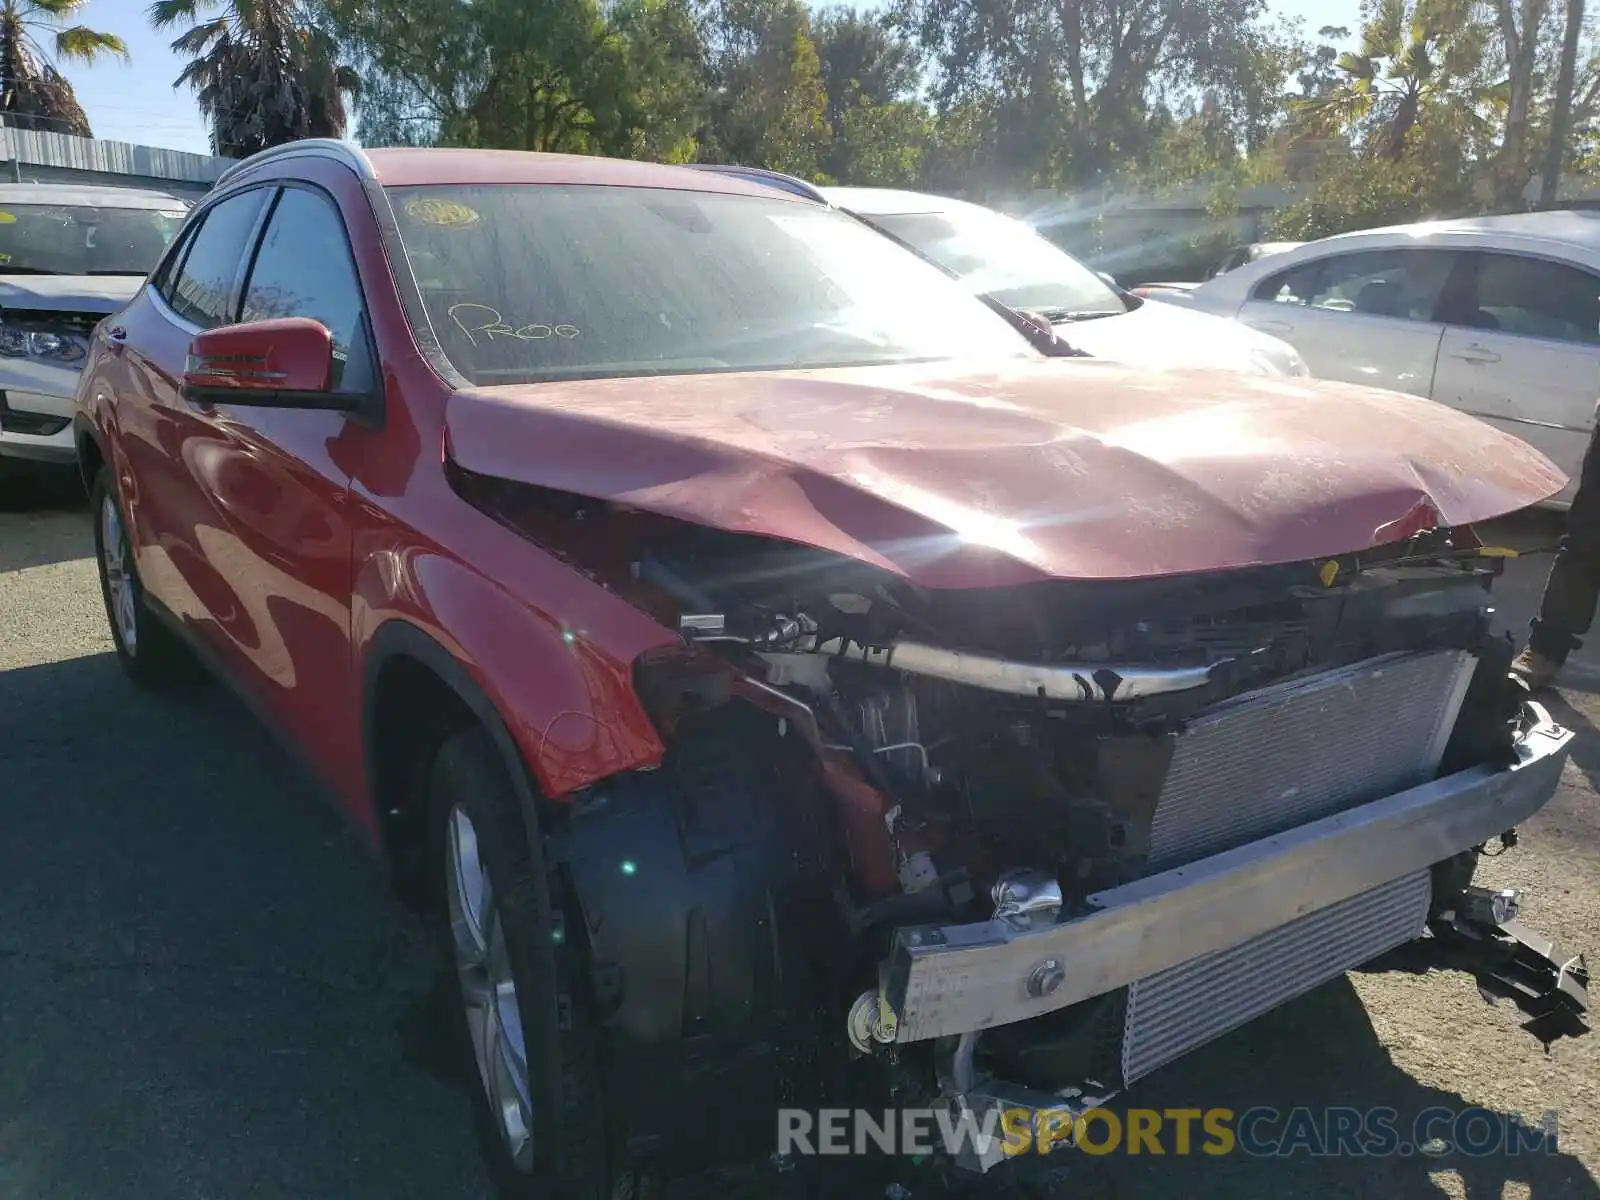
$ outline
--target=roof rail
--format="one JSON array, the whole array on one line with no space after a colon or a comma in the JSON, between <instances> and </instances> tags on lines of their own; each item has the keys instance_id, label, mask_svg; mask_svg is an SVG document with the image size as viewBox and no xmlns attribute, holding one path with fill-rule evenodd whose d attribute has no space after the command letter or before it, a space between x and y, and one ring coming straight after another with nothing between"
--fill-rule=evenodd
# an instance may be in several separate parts
<instances>
[{"instance_id":1,"label":"roof rail","mask_svg":"<svg viewBox=\"0 0 1600 1200\"><path fill-rule=\"evenodd\" d=\"M305 138L271 147L240 160L224 170L213 186L219 188L232 179L265 163L279 159L305 155L335 159L348 166L364 179L372 179L376 177L372 164L360 146L345 140L326 138Z\"/></svg>"},{"instance_id":2,"label":"roof rail","mask_svg":"<svg viewBox=\"0 0 1600 1200\"><path fill-rule=\"evenodd\" d=\"M798 177L766 168L751 167L735 164L687 164L692 168L746 179L778 188L822 204L829 204L827 197L814 185Z\"/></svg>"}]
</instances>

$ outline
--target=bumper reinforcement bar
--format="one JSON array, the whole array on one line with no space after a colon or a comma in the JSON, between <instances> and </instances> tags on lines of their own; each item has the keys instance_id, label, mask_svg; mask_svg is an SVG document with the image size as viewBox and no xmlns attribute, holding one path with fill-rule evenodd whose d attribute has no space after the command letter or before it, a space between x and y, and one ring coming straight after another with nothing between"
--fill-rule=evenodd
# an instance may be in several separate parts
<instances>
[{"instance_id":1,"label":"bumper reinforcement bar","mask_svg":"<svg viewBox=\"0 0 1600 1200\"><path fill-rule=\"evenodd\" d=\"M1295 919L1486 842L1538 812L1554 794L1574 736L1530 701L1531 723L1517 743L1517 763L1505 768L1478 767L1452 774L1225 852L1089 896L1094 911L1051 926L1024 928L1001 919L962 925L904 927L895 934L883 996L896 1018L897 1043L957 1035L1036 1017L1129 984L1207 953L1238 945Z\"/></svg>"}]
</instances>

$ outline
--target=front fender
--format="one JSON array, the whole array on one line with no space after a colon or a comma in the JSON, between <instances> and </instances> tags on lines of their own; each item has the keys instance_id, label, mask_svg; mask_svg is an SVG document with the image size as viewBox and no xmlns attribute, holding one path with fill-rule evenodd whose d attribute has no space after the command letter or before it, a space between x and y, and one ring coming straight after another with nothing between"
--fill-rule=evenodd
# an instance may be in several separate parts
<instances>
[{"instance_id":1,"label":"front fender","mask_svg":"<svg viewBox=\"0 0 1600 1200\"><path fill-rule=\"evenodd\" d=\"M493 576L437 548L394 546L365 556L357 580L353 618L357 655L367 679L373 681L385 658L401 652L424 659L476 709L483 704L502 722L544 795L557 799L607 776L658 765L665 748L633 689L633 661L643 652L677 642L674 635L610 593L512 533L482 518L494 531L491 560L502 564Z\"/></svg>"}]
</instances>

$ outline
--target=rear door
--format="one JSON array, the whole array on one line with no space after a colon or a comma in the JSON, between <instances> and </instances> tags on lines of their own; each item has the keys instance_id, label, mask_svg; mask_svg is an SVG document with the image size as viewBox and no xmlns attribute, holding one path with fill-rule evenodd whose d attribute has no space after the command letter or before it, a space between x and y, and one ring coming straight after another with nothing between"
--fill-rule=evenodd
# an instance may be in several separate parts
<instances>
[{"instance_id":1,"label":"rear door","mask_svg":"<svg viewBox=\"0 0 1600 1200\"><path fill-rule=\"evenodd\" d=\"M1344 252L1301 262L1266 277L1254 287L1237 317L1247 325L1289 342L1302 354L1314 376L1388 388L1423 396L1430 394L1437 355L1445 327L1438 314L1460 256L1446 249L1386 249Z\"/></svg>"},{"instance_id":2,"label":"rear door","mask_svg":"<svg viewBox=\"0 0 1600 1200\"><path fill-rule=\"evenodd\" d=\"M1471 255L1466 299L1444 333L1433 392L1434 399L1493 422L1544 452L1575 480L1593 429L1596 402L1600 397L1600 276L1572 264L1524 254L1495 251ZM1575 483L1564 494L1568 500Z\"/></svg>"}]
</instances>

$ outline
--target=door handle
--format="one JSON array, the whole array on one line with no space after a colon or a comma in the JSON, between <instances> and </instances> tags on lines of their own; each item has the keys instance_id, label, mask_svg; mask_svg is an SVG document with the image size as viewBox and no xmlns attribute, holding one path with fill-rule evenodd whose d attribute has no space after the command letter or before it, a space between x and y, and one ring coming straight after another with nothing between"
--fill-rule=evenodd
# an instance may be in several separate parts
<instances>
[{"instance_id":1,"label":"door handle","mask_svg":"<svg viewBox=\"0 0 1600 1200\"><path fill-rule=\"evenodd\" d=\"M1501 355L1478 345L1470 345L1462 351L1451 355L1451 357L1474 364L1490 364L1500 362Z\"/></svg>"},{"instance_id":2,"label":"door handle","mask_svg":"<svg viewBox=\"0 0 1600 1200\"><path fill-rule=\"evenodd\" d=\"M106 332L106 338L112 349L119 351L126 344L127 334L125 327L118 325L109 328Z\"/></svg>"}]
</instances>

